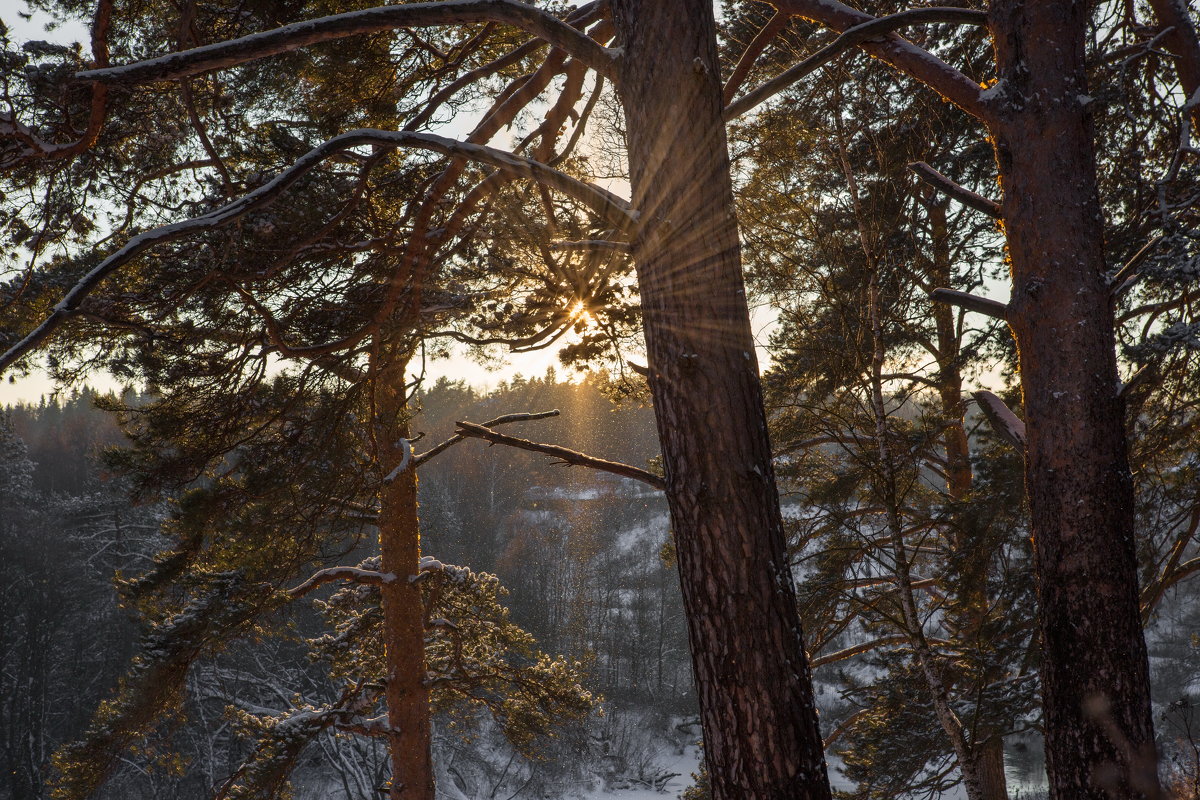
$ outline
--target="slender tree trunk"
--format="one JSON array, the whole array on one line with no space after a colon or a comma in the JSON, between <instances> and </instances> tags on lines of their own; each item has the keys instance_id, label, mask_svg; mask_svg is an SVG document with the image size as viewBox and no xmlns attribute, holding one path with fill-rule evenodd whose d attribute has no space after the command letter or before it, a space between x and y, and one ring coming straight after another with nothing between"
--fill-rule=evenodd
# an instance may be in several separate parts
<instances>
[{"instance_id":1,"label":"slender tree trunk","mask_svg":"<svg viewBox=\"0 0 1200 800\"><path fill-rule=\"evenodd\" d=\"M936 332L937 357L939 372L937 389L946 426L943 437L946 460L946 491L951 500L957 503L966 502L974 486L962 396L962 378L958 363L961 341L952 306L935 302L932 309ZM1003 740L984 731L973 730L969 749L970 766L963 773L971 775L979 800L1007 800ZM968 570L955 588L955 606L947 611L947 623L956 628L958 636L968 642L977 641L986 616L987 606L986 584L987 568L986 563L977 568ZM925 200L931 228L932 260L931 283L935 286L953 287L946 202L930 191ZM959 524L952 544L956 551L963 554L974 545Z\"/></svg>"},{"instance_id":2,"label":"slender tree trunk","mask_svg":"<svg viewBox=\"0 0 1200 800\"><path fill-rule=\"evenodd\" d=\"M965 502L973 488L973 478L962 396L962 378L958 363L961 344L953 307L942 303L933 303L933 310L937 339L939 373L938 390L943 416L947 424L943 437L947 466L946 491L953 502ZM947 615L949 624L957 627L959 637L967 642L978 642L987 612L987 562L966 571L956 593L956 607ZM970 769L977 783L980 800L1007 800L1003 739L991 732L974 730L972 738L970 757L972 764ZM932 285L953 287L945 202L930 196L928 204L933 252ZM953 545L959 553L968 553L975 545L960 524Z\"/></svg>"},{"instance_id":3,"label":"slender tree trunk","mask_svg":"<svg viewBox=\"0 0 1200 800\"><path fill-rule=\"evenodd\" d=\"M943 438L947 464L947 492L953 501L963 501L973 488L973 475L970 461L969 444L964 422L964 409L962 397L962 379L959 363L961 339L955 320L955 310L947 304L934 302L932 308L936 332L937 361L939 373L938 390L943 416L947 423ZM929 277L933 286L953 287L953 280L946 203L931 190L926 196L926 206L930 222L932 249L932 273Z\"/></svg>"},{"instance_id":4,"label":"slender tree trunk","mask_svg":"<svg viewBox=\"0 0 1200 800\"><path fill-rule=\"evenodd\" d=\"M613 17L623 52L619 85L625 113L634 202L644 225L635 247L653 394L697 684L709 771L715 800L826 799L830 793L782 528L753 341L740 267L740 253L721 106L712 4L706 0L613 0Z\"/></svg>"},{"instance_id":5,"label":"slender tree trunk","mask_svg":"<svg viewBox=\"0 0 1200 800\"><path fill-rule=\"evenodd\" d=\"M379 532L383 573L395 575L397 579L382 585L387 676L386 695L390 733L388 739L392 768L391 800L434 800L434 777L431 753L430 697L426 682L424 609L418 585L408 579L419 571L420 547L416 469L403 469L381 491ZM386 475L403 462L409 431L404 377L408 358L383 356L385 364L378 377L376 434L382 470Z\"/></svg>"},{"instance_id":6,"label":"slender tree trunk","mask_svg":"<svg viewBox=\"0 0 1200 800\"><path fill-rule=\"evenodd\" d=\"M1026 477L1035 550L1043 650L1042 681L1048 771L1054 800L1154 797L1157 789L1146 648L1140 623L1134 541L1134 499L1118 385L1113 318L1104 274L1103 237L1084 64L1087 3L1068 0L993 0L990 13L1004 108L992 128L1004 196L1003 209L1012 273L1011 325L1017 341L1027 426Z\"/></svg>"},{"instance_id":7,"label":"slender tree trunk","mask_svg":"<svg viewBox=\"0 0 1200 800\"><path fill-rule=\"evenodd\" d=\"M891 450L888 417L883 389L883 369L886 355L879 290L879 272L871 255L863 225L863 218L855 201L864 253L872 269L868 292L868 307L872 336L872 358L870 366L870 391L880 475L874 488L886 510L886 526L892 546L895 575L907 634L919 666L926 680L935 714L955 753L968 800L983 800L983 791L976 768L977 764L965 728L952 706L949 690L936 656L928 642L913 592L910 562L904 537L904 529L896 483L896 464ZM852 196L858 197L857 185L846 165Z\"/></svg>"},{"instance_id":8,"label":"slender tree trunk","mask_svg":"<svg viewBox=\"0 0 1200 800\"><path fill-rule=\"evenodd\" d=\"M879 238L871 232L872 224L861 205L859 185L846 153L845 137L839 124L837 142L840 159L852 202L861 249L870 273L866 308L871 332L871 351L869 391L874 422L874 437L879 464L879 474L873 481L873 490L885 508L886 528L891 541L895 575L904 621L904 629L926 682L935 714L954 751L968 800L985 800L986 796L978 769L979 763L965 727L954 710L948 685L936 656L928 642L915 598L896 481L897 469L891 446L883 378L886 350L880 289L880 271L873 244ZM931 206L931 220L933 224L935 285L948 285L950 272L944 206ZM939 336L939 364L945 363L942 355L951 344L957 351L957 339L948 345L946 317L937 317L935 321ZM943 376L942 391L953 387ZM965 479L960 471L958 481ZM952 323L947 330L953 333ZM968 463L966 477L970 475Z\"/></svg>"}]
</instances>

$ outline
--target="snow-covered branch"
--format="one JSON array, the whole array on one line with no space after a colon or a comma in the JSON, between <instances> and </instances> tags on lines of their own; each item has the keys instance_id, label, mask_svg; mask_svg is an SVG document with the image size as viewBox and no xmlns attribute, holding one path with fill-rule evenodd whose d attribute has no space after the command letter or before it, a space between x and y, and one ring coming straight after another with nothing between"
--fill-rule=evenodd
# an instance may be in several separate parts
<instances>
[{"instance_id":1,"label":"snow-covered branch","mask_svg":"<svg viewBox=\"0 0 1200 800\"><path fill-rule=\"evenodd\" d=\"M483 423L482 427L489 429L499 425L517 422L538 420L558 416L561 412L557 409L544 412L514 413L501 416ZM457 433L427 451L417 455L412 459L414 467L420 466L454 445L462 441L466 438L462 433Z\"/></svg>"},{"instance_id":2,"label":"snow-covered branch","mask_svg":"<svg viewBox=\"0 0 1200 800\"><path fill-rule=\"evenodd\" d=\"M288 594L294 598L300 597L319 586L331 582L339 580L347 580L359 583L377 585L393 582L396 578L394 574L346 566L321 569L301 584L289 590Z\"/></svg>"},{"instance_id":3,"label":"snow-covered branch","mask_svg":"<svg viewBox=\"0 0 1200 800\"><path fill-rule=\"evenodd\" d=\"M399 441L402 451L402 457L399 463L384 477L383 482L385 485L391 483L411 466L413 453L411 442L406 437Z\"/></svg>"},{"instance_id":4,"label":"snow-covered branch","mask_svg":"<svg viewBox=\"0 0 1200 800\"><path fill-rule=\"evenodd\" d=\"M640 481L660 490L665 490L666 482L662 477L648 471L626 464L598 458L560 446L535 442L505 435L481 425L461 421L456 423L460 436L478 438L496 444L501 444L550 456L559 459L564 465L583 466Z\"/></svg>"},{"instance_id":5,"label":"snow-covered branch","mask_svg":"<svg viewBox=\"0 0 1200 800\"><path fill-rule=\"evenodd\" d=\"M520 28L562 50L610 78L614 76L616 53L600 45L580 31L536 6L513 0L442 0L435 2L389 5L317 18L238 38L121 66L85 71L77 74L78 80L95 81L111 85L129 85L182 78L217 69L235 66L317 43L401 28L488 22L504 23Z\"/></svg>"},{"instance_id":6,"label":"snow-covered branch","mask_svg":"<svg viewBox=\"0 0 1200 800\"><path fill-rule=\"evenodd\" d=\"M932 301L957 306L1003 320L1008 321L1009 309L1007 304L994 300L969 293L946 288L936 288L929 294Z\"/></svg>"},{"instance_id":7,"label":"snow-covered branch","mask_svg":"<svg viewBox=\"0 0 1200 800\"><path fill-rule=\"evenodd\" d=\"M387 714L382 714L372 718L355 717L345 722L335 722L334 727L341 731L349 732L368 737L389 737L395 732L388 723Z\"/></svg>"},{"instance_id":8,"label":"snow-covered branch","mask_svg":"<svg viewBox=\"0 0 1200 800\"><path fill-rule=\"evenodd\" d=\"M930 7L908 10L882 17L866 19L846 29L834 40L801 62L786 70L730 104L724 112L726 120L734 119L797 82L849 50L870 41L875 40L902 27L915 24L960 24L986 26L987 14L981 11L948 7Z\"/></svg>"},{"instance_id":9,"label":"snow-covered branch","mask_svg":"<svg viewBox=\"0 0 1200 800\"><path fill-rule=\"evenodd\" d=\"M1001 438L1016 448L1020 452L1024 453L1026 440L1026 426L996 394L986 390L979 390L971 393L995 433Z\"/></svg>"},{"instance_id":10,"label":"snow-covered branch","mask_svg":"<svg viewBox=\"0 0 1200 800\"><path fill-rule=\"evenodd\" d=\"M1154 363L1150 363L1142 366L1131 376L1129 380L1121 384L1118 390L1118 396L1123 399L1130 397L1134 391L1148 382L1158 374L1158 365Z\"/></svg>"}]
</instances>

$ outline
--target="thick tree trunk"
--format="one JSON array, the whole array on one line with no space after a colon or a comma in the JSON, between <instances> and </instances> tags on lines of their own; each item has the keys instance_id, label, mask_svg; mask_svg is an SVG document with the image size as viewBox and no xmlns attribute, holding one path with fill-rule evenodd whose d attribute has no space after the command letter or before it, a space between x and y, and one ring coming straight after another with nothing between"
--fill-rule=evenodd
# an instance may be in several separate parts
<instances>
[{"instance_id":1,"label":"thick tree trunk","mask_svg":"<svg viewBox=\"0 0 1200 800\"><path fill-rule=\"evenodd\" d=\"M400 471L395 479L385 485L381 493L379 532L383 573L396 575L396 579L382 585L387 676L386 699L390 732L388 739L392 766L391 800L434 800L434 777L431 753L430 698L426 682L424 609L418 585L408 579L419 571L420 547L416 470L411 468ZM403 462L409 432L404 380L407 358L395 358L380 373L377 392L378 410L376 429L382 470L387 474Z\"/></svg>"},{"instance_id":2,"label":"thick tree trunk","mask_svg":"<svg viewBox=\"0 0 1200 800\"><path fill-rule=\"evenodd\" d=\"M1157 791L1146 650L1139 617L1134 540L1134 502L1118 383L1113 323L1104 271L1102 216L1098 196L1084 64L1085 25L1089 4L1067 0L994 0L990 11L1003 103L992 127L1004 197L1003 209L1012 273L1011 325L1017 341L1028 432L1026 474L1037 572L1043 654L1042 675L1047 763L1054 800L1150 797Z\"/></svg>"},{"instance_id":3,"label":"thick tree trunk","mask_svg":"<svg viewBox=\"0 0 1200 800\"><path fill-rule=\"evenodd\" d=\"M825 799L830 793L782 529L753 342L740 267L740 255L721 106L712 4L706 0L613 0L613 15L623 52L618 83L625 111L634 205L643 216L643 228L635 247L653 394L693 656L710 777L715 800Z\"/></svg>"}]
</instances>

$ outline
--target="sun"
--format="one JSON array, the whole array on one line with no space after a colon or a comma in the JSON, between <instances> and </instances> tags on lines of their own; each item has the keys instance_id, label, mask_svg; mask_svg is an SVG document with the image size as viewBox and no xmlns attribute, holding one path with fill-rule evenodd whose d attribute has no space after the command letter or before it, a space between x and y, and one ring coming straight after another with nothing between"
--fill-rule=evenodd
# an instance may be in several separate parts
<instances>
[{"instance_id":1,"label":"sun","mask_svg":"<svg viewBox=\"0 0 1200 800\"><path fill-rule=\"evenodd\" d=\"M581 299L572 305L570 311L571 319L576 322L582 323L588 329L595 327L596 323L595 317L591 313L586 304Z\"/></svg>"}]
</instances>

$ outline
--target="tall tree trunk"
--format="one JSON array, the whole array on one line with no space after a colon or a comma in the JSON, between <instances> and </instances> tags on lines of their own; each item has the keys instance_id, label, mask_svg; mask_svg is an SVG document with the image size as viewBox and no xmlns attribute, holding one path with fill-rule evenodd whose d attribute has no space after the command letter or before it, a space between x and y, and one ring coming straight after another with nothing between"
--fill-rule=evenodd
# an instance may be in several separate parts
<instances>
[{"instance_id":1,"label":"tall tree trunk","mask_svg":"<svg viewBox=\"0 0 1200 800\"><path fill-rule=\"evenodd\" d=\"M1104 274L1103 237L1084 64L1084 44L1089 3L1068 0L993 0L990 11L1003 104L992 129L1003 192L1003 209L1013 281L1010 320L1017 341L1027 426L1026 477L1035 550L1043 652L1042 676L1047 762L1053 800L1152 797L1157 791L1146 650L1139 615L1134 539L1134 499L1118 384L1113 318Z\"/></svg>"},{"instance_id":2,"label":"tall tree trunk","mask_svg":"<svg viewBox=\"0 0 1200 800\"><path fill-rule=\"evenodd\" d=\"M973 478L962 396L962 377L959 365L961 338L952 306L935 302L932 308L937 338L938 392L946 427L943 437L947 466L946 492L952 501L959 503L967 501L973 488ZM966 642L978 642L986 619L988 604L987 590L988 565L986 561L964 570L955 594L955 606L948 614L948 622L957 629L957 635ZM980 800L1007 800L1003 739L991 731L974 729L970 746L970 772L974 779ZM932 262L931 284L935 286L953 287L949 235L945 202L930 193L925 200L931 226ZM976 552L976 545L966 533L966 526L957 525L953 545L959 554Z\"/></svg>"},{"instance_id":3,"label":"tall tree trunk","mask_svg":"<svg viewBox=\"0 0 1200 800\"><path fill-rule=\"evenodd\" d=\"M870 251L856 199L855 204L864 251L871 273L868 291L868 307L872 336L872 358L869 371L871 403L874 420L874 435L880 475L873 490L885 508L886 530L891 541L894 570L905 628L918 665L925 678L935 714L955 753L968 800L985 800L967 730L953 708L951 696L941 668L924 632L924 625L914 595L908 551L896 482L897 469L891 447L887 413L883 387L883 370L886 356L879 289L879 272ZM857 183L852 180L850 186L852 196L858 197ZM847 177L853 176L847 166Z\"/></svg>"},{"instance_id":4,"label":"tall tree trunk","mask_svg":"<svg viewBox=\"0 0 1200 800\"><path fill-rule=\"evenodd\" d=\"M653 394L705 737L706 756L715 800L826 799L830 793L779 510L753 340L740 267L740 254L721 105L712 3L705 0L613 0L613 16L623 53L618 84L625 112L634 203L644 222L635 249Z\"/></svg>"},{"instance_id":5,"label":"tall tree trunk","mask_svg":"<svg viewBox=\"0 0 1200 800\"><path fill-rule=\"evenodd\" d=\"M426 682L424 610L419 586L408 579L419 571L420 547L416 470L410 467L399 471L381 490L379 532L383 573L396 575L396 579L382 585L385 659L388 673L385 696L388 710L389 746L392 768L391 800L434 800L434 777L431 753L430 697ZM407 355L384 354L377 381L376 437L382 469L386 475L396 469L410 451L407 445L409 430L404 377L408 362Z\"/></svg>"}]
</instances>

